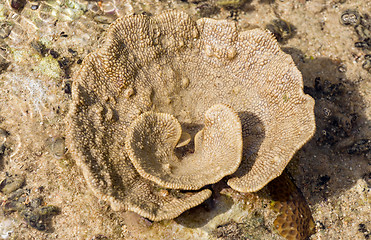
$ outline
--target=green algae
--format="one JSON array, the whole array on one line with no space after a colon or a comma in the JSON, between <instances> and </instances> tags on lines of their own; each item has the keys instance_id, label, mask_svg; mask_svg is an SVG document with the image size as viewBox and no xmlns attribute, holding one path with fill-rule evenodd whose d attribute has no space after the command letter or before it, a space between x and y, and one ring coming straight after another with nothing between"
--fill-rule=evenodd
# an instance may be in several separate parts
<instances>
[{"instance_id":1,"label":"green algae","mask_svg":"<svg viewBox=\"0 0 371 240\"><path fill-rule=\"evenodd\" d=\"M36 65L35 70L41 74L43 74L51 78L59 78L61 77L63 73L59 65L58 61L51 56L50 55L41 59L41 60L37 66Z\"/></svg>"}]
</instances>

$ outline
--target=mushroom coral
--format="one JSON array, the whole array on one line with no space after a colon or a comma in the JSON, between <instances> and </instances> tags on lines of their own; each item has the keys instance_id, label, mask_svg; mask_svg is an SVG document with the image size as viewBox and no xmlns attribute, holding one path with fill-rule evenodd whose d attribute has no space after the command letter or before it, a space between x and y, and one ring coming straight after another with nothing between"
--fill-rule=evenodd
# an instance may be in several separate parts
<instances>
[{"instance_id":1,"label":"mushroom coral","mask_svg":"<svg viewBox=\"0 0 371 240\"><path fill-rule=\"evenodd\" d=\"M233 189L243 192L257 191L281 173L296 151L311 138L315 130L314 109L314 100L303 92L302 77L289 55L282 52L273 36L269 32L257 29L239 32L234 22L224 20L200 19L196 22L183 12L167 11L155 17L140 15L126 16L115 21L108 30L102 47L85 57L79 72L75 75L72 87L72 101L67 119L67 143L74 159L81 168L89 186L99 198L109 201L114 210L131 210L152 220L170 219L199 204L212 195L209 189L187 192L178 189L199 189L228 175L228 183ZM214 179L206 179L211 173ZM187 144L190 136L194 140ZM170 190L164 195L164 188Z\"/></svg>"}]
</instances>

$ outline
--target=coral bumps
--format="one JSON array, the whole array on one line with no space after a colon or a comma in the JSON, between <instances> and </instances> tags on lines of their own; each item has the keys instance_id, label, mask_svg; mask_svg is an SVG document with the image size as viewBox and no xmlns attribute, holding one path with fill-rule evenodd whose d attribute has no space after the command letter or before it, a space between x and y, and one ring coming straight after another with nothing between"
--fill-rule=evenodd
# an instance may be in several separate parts
<instances>
[{"instance_id":1,"label":"coral bumps","mask_svg":"<svg viewBox=\"0 0 371 240\"><path fill-rule=\"evenodd\" d=\"M72 102L67 119L67 143L73 157L81 168L90 187L99 198L109 201L113 209L133 211L152 220L170 219L199 204L211 196L211 191L203 186L214 183L227 175L229 186L238 191L245 192L257 191L281 173L296 151L309 140L315 131L314 110L314 100L303 92L302 78L291 57L281 51L276 41L269 32L258 30L239 32L233 22L223 20L199 19L196 23L186 14L176 11L168 11L156 17L133 15L118 19L109 29L102 47L85 58L80 71L76 74L72 89ZM179 190L199 190L190 192Z\"/></svg>"}]
</instances>

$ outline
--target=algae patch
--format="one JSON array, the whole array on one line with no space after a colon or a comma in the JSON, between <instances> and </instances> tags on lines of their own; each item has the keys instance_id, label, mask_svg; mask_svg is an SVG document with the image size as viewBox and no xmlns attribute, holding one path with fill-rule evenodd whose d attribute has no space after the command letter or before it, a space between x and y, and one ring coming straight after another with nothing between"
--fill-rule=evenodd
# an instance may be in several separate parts
<instances>
[{"instance_id":1,"label":"algae patch","mask_svg":"<svg viewBox=\"0 0 371 240\"><path fill-rule=\"evenodd\" d=\"M38 65L36 66L35 70L41 74L47 75L48 77L53 78L60 78L62 75L63 74L58 62L58 61L51 56L47 56L43 58L42 58Z\"/></svg>"}]
</instances>

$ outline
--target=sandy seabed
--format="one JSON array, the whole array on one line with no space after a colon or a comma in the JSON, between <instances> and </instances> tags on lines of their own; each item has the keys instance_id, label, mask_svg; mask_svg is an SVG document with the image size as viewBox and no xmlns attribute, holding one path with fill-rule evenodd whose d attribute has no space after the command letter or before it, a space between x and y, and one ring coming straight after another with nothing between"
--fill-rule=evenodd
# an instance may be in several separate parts
<instances>
[{"instance_id":1,"label":"sandy seabed","mask_svg":"<svg viewBox=\"0 0 371 240\"><path fill-rule=\"evenodd\" d=\"M74 163L64 145L64 121L71 98L71 83L84 57L98 47L106 28L118 17L133 13L153 15L167 9L180 9L197 19L203 17L236 20L240 29L264 28L274 20L280 18L293 27L289 30L276 32L283 38L281 44L282 49L291 56L302 73L305 87L304 91L316 100L315 108L317 131L313 138L297 153L289 164L288 169L310 206L316 225L316 231L309 239L371 239L371 172L370 159L371 73L370 46L364 45L371 36L371 2L366 0L358 1L333 0L267 1L261 0L245 1L234 7L221 4L228 1L152 1L148 0L128 1L27 1L23 8L16 5L10 6L9 2L23 2L1 0L0 5L0 149L0 181L8 176L23 176L25 180L22 189L27 192L24 202L28 206L36 199L43 199L42 205L51 205L60 208L59 214L49 216L43 231L38 230L30 225L21 211L6 211L5 203L10 195L0 193L0 198L3 202L0 212L0 238L7 239L283 239L273 228L274 215L267 207L269 200L258 197L265 194L249 194L245 199L244 206L225 197L217 201L215 210L207 212L201 207L190 211L175 220L152 223L132 213L115 212L103 201L99 201L89 189L79 169ZM357 11L364 21L363 27L342 24L340 20L344 12L349 9ZM190 218L198 224L189 223ZM241 226L247 229L241 232Z\"/></svg>"}]
</instances>

